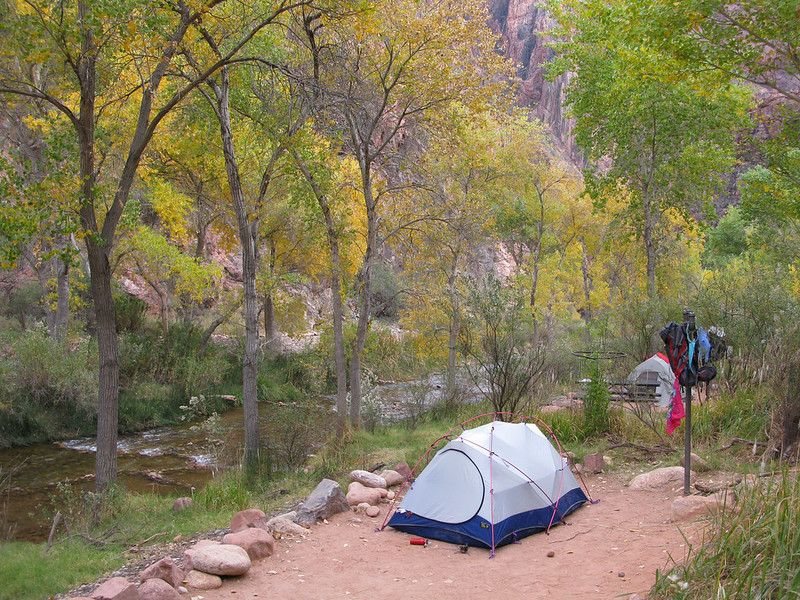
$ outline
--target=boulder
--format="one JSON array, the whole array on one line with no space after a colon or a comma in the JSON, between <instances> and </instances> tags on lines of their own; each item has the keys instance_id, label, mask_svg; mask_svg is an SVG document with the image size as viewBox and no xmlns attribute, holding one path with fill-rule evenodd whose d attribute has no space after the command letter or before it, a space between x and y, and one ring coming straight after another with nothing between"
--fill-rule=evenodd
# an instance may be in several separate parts
<instances>
[{"instance_id":1,"label":"boulder","mask_svg":"<svg viewBox=\"0 0 800 600\"><path fill-rule=\"evenodd\" d=\"M671 506L671 512L673 520L685 520L706 517L716 512L721 509L728 509L732 508L733 498L724 491L720 491L708 496L692 495L679 498L674 501Z\"/></svg>"},{"instance_id":2,"label":"boulder","mask_svg":"<svg viewBox=\"0 0 800 600\"><path fill-rule=\"evenodd\" d=\"M363 470L355 470L350 473L349 477L352 482L358 482L369 488L386 488L387 484L385 479L379 475Z\"/></svg>"},{"instance_id":3,"label":"boulder","mask_svg":"<svg viewBox=\"0 0 800 600\"><path fill-rule=\"evenodd\" d=\"M691 453L690 458L690 467L692 471L701 472L706 472L711 470L710 465L703 459L695 453ZM685 465L685 455L681 455L680 464L683 468Z\"/></svg>"},{"instance_id":4,"label":"boulder","mask_svg":"<svg viewBox=\"0 0 800 600\"><path fill-rule=\"evenodd\" d=\"M278 534L283 535L300 535L308 533L308 530L299 525L291 520L279 516L272 519L267 523L268 530L274 535Z\"/></svg>"},{"instance_id":5,"label":"boulder","mask_svg":"<svg viewBox=\"0 0 800 600\"><path fill-rule=\"evenodd\" d=\"M210 574L195 570L191 570L187 575L185 581L186 585L193 589L206 590L217 589L221 587L223 583L221 578L219 576Z\"/></svg>"},{"instance_id":6,"label":"boulder","mask_svg":"<svg viewBox=\"0 0 800 600\"><path fill-rule=\"evenodd\" d=\"M247 553L251 560L255 560L271 556L274 552L275 541L272 535L263 529L257 528L249 528L245 530L225 535L222 540L222 544L230 544L238 546L244 549Z\"/></svg>"},{"instance_id":7,"label":"boulder","mask_svg":"<svg viewBox=\"0 0 800 600\"><path fill-rule=\"evenodd\" d=\"M191 563L192 569L220 576L235 576L242 575L248 571L252 564L250 557L244 549L239 546L228 544L220 544L216 545L205 545L199 548L195 547L191 550Z\"/></svg>"},{"instance_id":8,"label":"boulder","mask_svg":"<svg viewBox=\"0 0 800 600\"><path fill-rule=\"evenodd\" d=\"M259 509L246 509L235 514L232 519L230 528L233 533L249 528L257 528L266 529L267 519L265 513Z\"/></svg>"},{"instance_id":9,"label":"boulder","mask_svg":"<svg viewBox=\"0 0 800 600\"><path fill-rule=\"evenodd\" d=\"M396 471L398 473L402 476L404 480L409 477L411 473L411 469L407 463L403 461L398 463L394 466L392 470Z\"/></svg>"},{"instance_id":10,"label":"boulder","mask_svg":"<svg viewBox=\"0 0 800 600\"><path fill-rule=\"evenodd\" d=\"M175 564L172 558L168 557L164 557L141 572L139 578L140 582L144 582L150 579L157 578L163 580L174 588L177 588L181 583L183 579L183 573Z\"/></svg>"},{"instance_id":11,"label":"boulder","mask_svg":"<svg viewBox=\"0 0 800 600\"><path fill-rule=\"evenodd\" d=\"M346 496L347 501L350 506L356 506L360 503L365 502L371 505L376 505L380 503L382 496L380 490L376 488L366 487L362 484L358 482L352 482L348 488L348 492Z\"/></svg>"},{"instance_id":12,"label":"boulder","mask_svg":"<svg viewBox=\"0 0 800 600\"><path fill-rule=\"evenodd\" d=\"M595 453L584 456L583 463L583 472L594 473L601 473L605 467L605 463L603 459L603 455L600 453Z\"/></svg>"},{"instance_id":13,"label":"boulder","mask_svg":"<svg viewBox=\"0 0 800 600\"><path fill-rule=\"evenodd\" d=\"M181 512L191 507L193 503L193 499L189 497L180 497L175 500L171 509L175 512Z\"/></svg>"},{"instance_id":14,"label":"boulder","mask_svg":"<svg viewBox=\"0 0 800 600\"><path fill-rule=\"evenodd\" d=\"M139 597L136 585L130 582L125 577L112 577L103 583L93 592L91 597L95 600L138 600Z\"/></svg>"},{"instance_id":15,"label":"boulder","mask_svg":"<svg viewBox=\"0 0 800 600\"><path fill-rule=\"evenodd\" d=\"M298 524L304 526L309 526L318 521L349 510L349 504L338 482L328 479L323 479L306 499L298 511L295 519Z\"/></svg>"},{"instance_id":16,"label":"boulder","mask_svg":"<svg viewBox=\"0 0 800 600\"><path fill-rule=\"evenodd\" d=\"M630 489L635 490L663 490L667 488L671 489L677 485L683 484L684 478L684 467L674 466L676 467L666 467L638 475L631 480L630 485Z\"/></svg>"},{"instance_id":17,"label":"boulder","mask_svg":"<svg viewBox=\"0 0 800 600\"><path fill-rule=\"evenodd\" d=\"M165 581L159 578L153 578L147 580L139 586L138 591L139 600L180 600L181 596L175 588Z\"/></svg>"},{"instance_id":18,"label":"boulder","mask_svg":"<svg viewBox=\"0 0 800 600\"><path fill-rule=\"evenodd\" d=\"M385 479L387 487L391 487L395 486L400 485L405 481L405 477L398 472L394 470L383 470L379 475Z\"/></svg>"}]
</instances>

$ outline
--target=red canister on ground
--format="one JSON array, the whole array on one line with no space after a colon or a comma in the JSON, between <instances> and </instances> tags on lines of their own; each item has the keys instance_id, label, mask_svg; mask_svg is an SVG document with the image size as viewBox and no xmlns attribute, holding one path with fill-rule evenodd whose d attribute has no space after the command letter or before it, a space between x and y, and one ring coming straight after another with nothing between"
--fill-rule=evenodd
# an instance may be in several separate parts
<instances>
[{"instance_id":1,"label":"red canister on ground","mask_svg":"<svg viewBox=\"0 0 800 600\"><path fill-rule=\"evenodd\" d=\"M426 540L423 538L415 537L410 539L410 544L413 545L423 545L423 547L426 543Z\"/></svg>"}]
</instances>

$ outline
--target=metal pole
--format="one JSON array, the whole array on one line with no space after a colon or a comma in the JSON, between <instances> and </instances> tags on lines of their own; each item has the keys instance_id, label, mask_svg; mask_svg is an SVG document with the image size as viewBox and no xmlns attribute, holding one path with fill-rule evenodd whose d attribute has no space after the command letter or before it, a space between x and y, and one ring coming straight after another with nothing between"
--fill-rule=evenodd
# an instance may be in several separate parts
<instances>
[{"instance_id":1,"label":"metal pole","mask_svg":"<svg viewBox=\"0 0 800 600\"><path fill-rule=\"evenodd\" d=\"M692 386L690 385L685 388L686 392L685 411L685 425L684 484L684 495L687 496L691 494L691 485L690 481L691 471L691 412ZM694 311L683 310L684 326L687 337L696 331L695 316ZM686 368L691 369L692 358Z\"/></svg>"}]
</instances>

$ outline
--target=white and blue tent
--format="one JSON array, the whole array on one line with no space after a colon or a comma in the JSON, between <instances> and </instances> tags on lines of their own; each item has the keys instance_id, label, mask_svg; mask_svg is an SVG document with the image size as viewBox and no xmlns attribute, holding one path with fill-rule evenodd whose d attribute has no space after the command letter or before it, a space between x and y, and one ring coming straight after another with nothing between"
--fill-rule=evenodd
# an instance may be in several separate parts
<instances>
[{"instance_id":1,"label":"white and blue tent","mask_svg":"<svg viewBox=\"0 0 800 600\"><path fill-rule=\"evenodd\" d=\"M535 424L522 422L514 423L494 421L463 432L448 442L435 456L413 483L389 521L388 526L411 534L457 544L493 549L534 533L547 530L589 500L569 469L567 462Z\"/></svg>"}]
</instances>

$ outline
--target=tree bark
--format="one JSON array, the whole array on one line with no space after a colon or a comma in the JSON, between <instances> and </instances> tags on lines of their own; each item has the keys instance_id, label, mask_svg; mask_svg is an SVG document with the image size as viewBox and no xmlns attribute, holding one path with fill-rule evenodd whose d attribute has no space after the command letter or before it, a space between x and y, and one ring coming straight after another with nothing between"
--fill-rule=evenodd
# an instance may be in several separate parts
<instances>
[{"instance_id":1,"label":"tree bark","mask_svg":"<svg viewBox=\"0 0 800 600\"><path fill-rule=\"evenodd\" d=\"M255 223L251 226L240 178L238 165L233 142L229 102L229 83L227 67L222 67L220 74L220 83L209 82L216 96L216 111L219 122L227 176L238 227L239 237L242 248L245 327L245 349L243 365L243 381L242 400L244 412L245 447L244 463L247 468L254 468L259 460L260 446L260 428L257 398L259 334L258 329L258 320L259 306L256 285L256 238Z\"/></svg>"}]
</instances>

